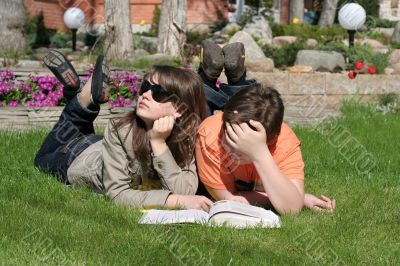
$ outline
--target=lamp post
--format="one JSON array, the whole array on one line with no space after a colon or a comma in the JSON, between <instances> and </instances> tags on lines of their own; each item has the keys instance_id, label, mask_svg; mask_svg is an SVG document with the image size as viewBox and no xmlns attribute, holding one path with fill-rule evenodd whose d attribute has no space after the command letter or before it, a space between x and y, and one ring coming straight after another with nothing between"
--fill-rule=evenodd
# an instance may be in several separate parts
<instances>
[{"instance_id":1,"label":"lamp post","mask_svg":"<svg viewBox=\"0 0 400 266\"><path fill-rule=\"evenodd\" d=\"M360 5L356 3L348 3L343 6L339 11L338 17L340 25L349 32L349 46L352 47L354 46L354 37L357 30L361 28L364 24L366 20L366 12L364 8Z\"/></svg>"},{"instance_id":2,"label":"lamp post","mask_svg":"<svg viewBox=\"0 0 400 266\"><path fill-rule=\"evenodd\" d=\"M71 30L72 34L72 50L76 52L76 35L78 28L82 26L84 23L84 13L81 9L74 7L67 9L64 14L64 22L67 27Z\"/></svg>"}]
</instances>

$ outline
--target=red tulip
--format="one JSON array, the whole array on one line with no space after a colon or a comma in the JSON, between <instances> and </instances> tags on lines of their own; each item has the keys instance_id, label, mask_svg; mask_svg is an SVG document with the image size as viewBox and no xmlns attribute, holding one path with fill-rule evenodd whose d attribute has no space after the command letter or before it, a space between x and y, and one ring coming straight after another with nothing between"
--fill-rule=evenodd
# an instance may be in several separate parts
<instances>
[{"instance_id":1,"label":"red tulip","mask_svg":"<svg viewBox=\"0 0 400 266\"><path fill-rule=\"evenodd\" d=\"M375 66L372 66L368 68L368 73L371 74L376 74L377 72L377 70Z\"/></svg>"},{"instance_id":2,"label":"red tulip","mask_svg":"<svg viewBox=\"0 0 400 266\"><path fill-rule=\"evenodd\" d=\"M351 79L355 79L357 75L358 74L354 71L352 70L348 72L348 77Z\"/></svg>"},{"instance_id":3,"label":"red tulip","mask_svg":"<svg viewBox=\"0 0 400 266\"><path fill-rule=\"evenodd\" d=\"M363 68L364 64L363 62L357 61L357 63L356 61L354 65L357 70L361 70Z\"/></svg>"}]
</instances>

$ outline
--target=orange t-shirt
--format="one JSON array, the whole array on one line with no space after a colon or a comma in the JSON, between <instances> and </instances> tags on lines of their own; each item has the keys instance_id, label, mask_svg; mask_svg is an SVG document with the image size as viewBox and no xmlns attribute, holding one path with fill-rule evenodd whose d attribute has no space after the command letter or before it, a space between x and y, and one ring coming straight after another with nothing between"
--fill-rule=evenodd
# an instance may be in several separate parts
<instances>
[{"instance_id":1,"label":"orange t-shirt","mask_svg":"<svg viewBox=\"0 0 400 266\"><path fill-rule=\"evenodd\" d=\"M236 159L235 161L223 147L223 128L222 111L218 114L211 116L204 120L200 126L196 142L196 160L200 181L209 187L216 189L225 189L231 191L242 190L238 185L237 179L247 183L255 183L253 189L264 191L260 178L253 164L238 165ZM301 153L300 146L301 144L295 134L284 122L281 127L281 131L275 144L268 146L274 160L284 175L290 179L299 179L304 180L304 164Z\"/></svg>"}]
</instances>

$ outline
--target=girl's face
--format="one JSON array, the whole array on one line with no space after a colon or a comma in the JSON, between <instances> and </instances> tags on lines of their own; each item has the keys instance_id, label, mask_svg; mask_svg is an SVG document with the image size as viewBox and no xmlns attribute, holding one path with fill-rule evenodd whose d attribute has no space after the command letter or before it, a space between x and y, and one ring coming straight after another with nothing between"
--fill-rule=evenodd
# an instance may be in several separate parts
<instances>
[{"instance_id":1,"label":"girl's face","mask_svg":"<svg viewBox=\"0 0 400 266\"><path fill-rule=\"evenodd\" d=\"M158 102L154 100L152 94L152 90L148 90L138 97L136 109L136 113L138 117L139 117L145 122L147 126L151 125L158 119L162 117L169 116L173 115L176 118L182 116L177 110L173 104L173 103L169 101L165 102ZM153 77L151 84L158 84L158 80L157 77Z\"/></svg>"}]
</instances>

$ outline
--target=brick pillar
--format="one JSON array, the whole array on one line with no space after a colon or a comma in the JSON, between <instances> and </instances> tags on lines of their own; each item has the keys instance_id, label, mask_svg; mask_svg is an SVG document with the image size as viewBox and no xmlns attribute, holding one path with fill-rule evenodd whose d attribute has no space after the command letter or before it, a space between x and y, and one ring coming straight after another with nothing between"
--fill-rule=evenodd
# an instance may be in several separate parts
<instances>
[{"instance_id":1,"label":"brick pillar","mask_svg":"<svg viewBox=\"0 0 400 266\"><path fill-rule=\"evenodd\" d=\"M281 0L280 9L280 22L285 24L288 23L289 19L289 0Z\"/></svg>"}]
</instances>

